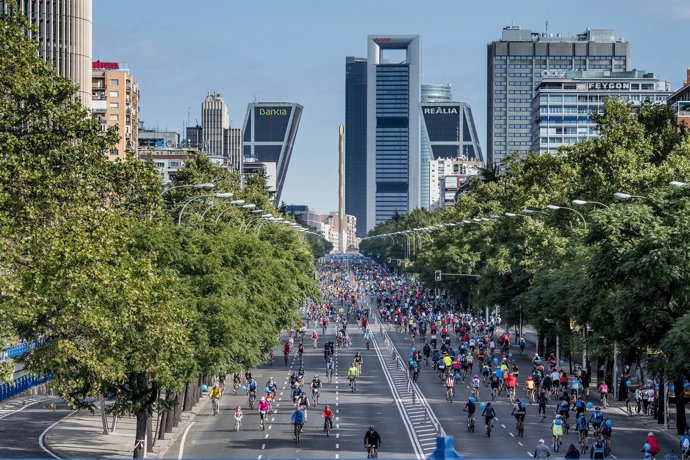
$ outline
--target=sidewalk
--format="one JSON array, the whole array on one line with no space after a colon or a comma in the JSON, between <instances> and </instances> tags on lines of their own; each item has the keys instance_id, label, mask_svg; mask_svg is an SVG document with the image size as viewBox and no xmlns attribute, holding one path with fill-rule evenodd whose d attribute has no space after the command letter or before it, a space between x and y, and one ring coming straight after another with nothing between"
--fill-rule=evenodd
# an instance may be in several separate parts
<instances>
[{"instance_id":1,"label":"sidewalk","mask_svg":"<svg viewBox=\"0 0 690 460\"><path fill-rule=\"evenodd\" d=\"M134 416L122 417L118 419L116 431L109 434L103 434L103 429L101 415L97 409L93 414L86 410L80 410L69 415L60 421L47 432L44 439L45 446L57 456L61 458L98 458L131 459L135 441L136 420ZM160 458L164 457L169 449L188 425L195 419L197 414L205 408L209 401L205 394L189 412L182 412L180 422L173 432L166 434L166 439L162 440L157 439L152 452L147 453L148 457ZM108 423L112 423L111 416ZM154 420L154 429L156 424Z\"/></svg>"},{"instance_id":2,"label":"sidewalk","mask_svg":"<svg viewBox=\"0 0 690 460\"><path fill-rule=\"evenodd\" d=\"M665 425L657 423L656 419L646 415L639 415L634 412L635 403L634 399L630 402L633 409L632 417L627 412L625 401L618 401L613 398L612 392L609 396L609 410L614 409L643 426L650 431L661 434L677 443L678 439L675 428L666 428ZM531 325L523 324L523 335L525 339L531 346L526 347L526 353L530 353L529 349L535 350L538 336L537 332ZM597 388L593 388L590 383L589 394L585 401L592 402L595 406L601 404L601 395ZM557 368L567 370L570 362L566 359L563 359L564 365ZM675 416L675 411L673 406L669 404L669 419L673 413ZM512 335L514 330L510 329Z\"/></svg>"}]
</instances>

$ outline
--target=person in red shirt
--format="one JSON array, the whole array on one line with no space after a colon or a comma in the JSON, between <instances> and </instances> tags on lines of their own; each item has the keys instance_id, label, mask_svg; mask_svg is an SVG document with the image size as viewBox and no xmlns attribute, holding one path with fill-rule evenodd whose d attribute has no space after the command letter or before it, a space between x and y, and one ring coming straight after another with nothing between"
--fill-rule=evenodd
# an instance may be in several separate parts
<instances>
[{"instance_id":1,"label":"person in red shirt","mask_svg":"<svg viewBox=\"0 0 690 460\"><path fill-rule=\"evenodd\" d=\"M645 441L645 443L650 445L650 452L652 455L652 459L654 459L656 455L659 451L659 445L657 437L655 436L653 432L648 432L648 435Z\"/></svg>"},{"instance_id":2,"label":"person in red shirt","mask_svg":"<svg viewBox=\"0 0 690 460\"><path fill-rule=\"evenodd\" d=\"M324 418L324 430L327 434L328 436L328 430L332 429L333 427L333 420L334 414L329 405L326 405L325 408L322 413L322 417Z\"/></svg>"}]
</instances>

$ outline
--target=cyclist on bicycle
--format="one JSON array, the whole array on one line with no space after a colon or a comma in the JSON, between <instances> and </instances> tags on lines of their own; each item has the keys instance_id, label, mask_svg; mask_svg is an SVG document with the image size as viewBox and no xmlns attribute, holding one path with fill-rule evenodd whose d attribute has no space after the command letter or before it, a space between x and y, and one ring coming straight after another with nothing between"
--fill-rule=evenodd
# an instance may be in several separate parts
<instances>
[{"instance_id":1,"label":"cyclist on bicycle","mask_svg":"<svg viewBox=\"0 0 690 460\"><path fill-rule=\"evenodd\" d=\"M492 399L495 400L495 399L498 394L500 385L501 385L501 380L495 373L491 375L490 384L492 396Z\"/></svg>"},{"instance_id":2,"label":"cyclist on bicycle","mask_svg":"<svg viewBox=\"0 0 690 460\"><path fill-rule=\"evenodd\" d=\"M606 455L606 447L604 441L597 435L594 440L590 450L590 459L605 459Z\"/></svg>"},{"instance_id":3,"label":"cyclist on bicycle","mask_svg":"<svg viewBox=\"0 0 690 460\"><path fill-rule=\"evenodd\" d=\"M577 419L576 424L579 435L581 439L584 438L586 439L588 437L589 429L589 424L587 419L584 413L581 413Z\"/></svg>"},{"instance_id":4,"label":"cyclist on bicycle","mask_svg":"<svg viewBox=\"0 0 690 460\"><path fill-rule=\"evenodd\" d=\"M477 397L479 397L480 380L476 374L473 377L472 382L472 386L473 394Z\"/></svg>"},{"instance_id":5,"label":"cyclist on bicycle","mask_svg":"<svg viewBox=\"0 0 690 460\"><path fill-rule=\"evenodd\" d=\"M516 399L511 414L515 417L516 421L516 426L522 425L524 428L524 422L526 414L526 404L522 402L518 399Z\"/></svg>"},{"instance_id":6,"label":"cyclist on bicycle","mask_svg":"<svg viewBox=\"0 0 690 460\"><path fill-rule=\"evenodd\" d=\"M553 447L556 452L562 442L561 439L563 435L563 422L560 415L556 415L555 419L553 420L551 425L553 438Z\"/></svg>"},{"instance_id":7,"label":"cyclist on bicycle","mask_svg":"<svg viewBox=\"0 0 690 460\"><path fill-rule=\"evenodd\" d=\"M297 373L297 377L300 386L304 384L304 378L305 372L302 366L300 366Z\"/></svg>"},{"instance_id":8,"label":"cyclist on bicycle","mask_svg":"<svg viewBox=\"0 0 690 460\"><path fill-rule=\"evenodd\" d=\"M330 370L331 374L332 373L334 369L335 363L332 357L329 357L326 363L326 370L328 374Z\"/></svg>"},{"instance_id":9,"label":"cyclist on bicycle","mask_svg":"<svg viewBox=\"0 0 690 460\"><path fill-rule=\"evenodd\" d=\"M686 428L685 434L680 436L679 443L682 460L688 460L690 457L690 428Z\"/></svg>"},{"instance_id":10,"label":"cyclist on bicycle","mask_svg":"<svg viewBox=\"0 0 690 460\"><path fill-rule=\"evenodd\" d=\"M372 455L377 456L376 452L380 446L382 441L380 435L373 426L370 426L364 437L364 445L368 452L367 458L371 458Z\"/></svg>"},{"instance_id":11,"label":"cyclist on bicycle","mask_svg":"<svg viewBox=\"0 0 690 460\"><path fill-rule=\"evenodd\" d=\"M214 384L209 394L209 398L212 399L218 399L222 396L222 392L218 384Z\"/></svg>"},{"instance_id":12,"label":"cyclist on bicycle","mask_svg":"<svg viewBox=\"0 0 690 460\"><path fill-rule=\"evenodd\" d=\"M576 412L576 419L586 412L586 406L582 396L578 396L577 400L573 403L573 408Z\"/></svg>"},{"instance_id":13,"label":"cyclist on bicycle","mask_svg":"<svg viewBox=\"0 0 690 460\"><path fill-rule=\"evenodd\" d=\"M264 426L266 416L270 410L271 408L270 404L266 399L265 397L262 397L260 402L258 403L257 408L260 415L260 426Z\"/></svg>"},{"instance_id":14,"label":"cyclist on bicycle","mask_svg":"<svg viewBox=\"0 0 690 460\"><path fill-rule=\"evenodd\" d=\"M300 430L298 431L302 431L303 427L305 421L304 414L300 407L297 407L291 416L291 422L295 427L295 431Z\"/></svg>"},{"instance_id":15,"label":"cyclist on bicycle","mask_svg":"<svg viewBox=\"0 0 690 460\"><path fill-rule=\"evenodd\" d=\"M362 365L363 360L360 352L356 352L355 356L354 357L354 361L358 371L358 375L361 375L361 371Z\"/></svg>"},{"instance_id":16,"label":"cyclist on bicycle","mask_svg":"<svg viewBox=\"0 0 690 460\"><path fill-rule=\"evenodd\" d=\"M476 411L476 406L474 398L470 397L463 410L463 412L467 412L468 414L467 416L468 422L469 425L471 418L472 420Z\"/></svg>"},{"instance_id":17,"label":"cyclist on bicycle","mask_svg":"<svg viewBox=\"0 0 690 460\"><path fill-rule=\"evenodd\" d=\"M316 396L319 392L322 386L322 383L318 375L315 375L310 385L310 387L312 391L312 397L316 400Z\"/></svg>"},{"instance_id":18,"label":"cyclist on bicycle","mask_svg":"<svg viewBox=\"0 0 690 460\"><path fill-rule=\"evenodd\" d=\"M604 415L602 411L600 406L596 406L594 411L590 416L589 420L596 434L599 433L604 419Z\"/></svg>"},{"instance_id":19,"label":"cyclist on bicycle","mask_svg":"<svg viewBox=\"0 0 690 460\"><path fill-rule=\"evenodd\" d=\"M612 422L609 418L605 418L602 424L601 429L601 435L607 447L607 452L611 450L612 427Z\"/></svg>"},{"instance_id":20,"label":"cyclist on bicycle","mask_svg":"<svg viewBox=\"0 0 690 460\"><path fill-rule=\"evenodd\" d=\"M487 403L481 415L485 417L485 424L488 428L488 426L492 426L494 417L495 417L495 411L490 402L488 403Z\"/></svg>"},{"instance_id":21,"label":"cyclist on bicycle","mask_svg":"<svg viewBox=\"0 0 690 460\"><path fill-rule=\"evenodd\" d=\"M333 429L333 420L334 414L329 405L326 405L324 411L322 412L322 416L324 419L324 431L326 431L326 427L328 424L329 429Z\"/></svg>"},{"instance_id":22,"label":"cyclist on bicycle","mask_svg":"<svg viewBox=\"0 0 690 460\"><path fill-rule=\"evenodd\" d=\"M605 408L608 404L608 398L609 388L605 381L600 386L599 388L601 396L601 400Z\"/></svg>"},{"instance_id":23,"label":"cyclist on bicycle","mask_svg":"<svg viewBox=\"0 0 690 460\"><path fill-rule=\"evenodd\" d=\"M452 397L454 394L454 384L455 382L454 377L449 375L446 379L445 381L446 393L446 399L452 402Z\"/></svg>"},{"instance_id":24,"label":"cyclist on bicycle","mask_svg":"<svg viewBox=\"0 0 690 460\"><path fill-rule=\"evenodd\" d=\"M298 400L303 394L303 392L301 388L298 384L294 384L292 389L291 396L293 403L296 403Z\"/></svg>"},{"instance_id":25,"label":"cyclist on bicycle","mask_svg":"<svg viewBox=\"0 0 690 460\"><path fill-rule=\"evenodd\" d=\"M348 370L348 375L347 373L348 378L351 383L353 389L355 389L357 374L357 368L355 362L353 362L351 366Z\"/></svg>"}]
</instances>

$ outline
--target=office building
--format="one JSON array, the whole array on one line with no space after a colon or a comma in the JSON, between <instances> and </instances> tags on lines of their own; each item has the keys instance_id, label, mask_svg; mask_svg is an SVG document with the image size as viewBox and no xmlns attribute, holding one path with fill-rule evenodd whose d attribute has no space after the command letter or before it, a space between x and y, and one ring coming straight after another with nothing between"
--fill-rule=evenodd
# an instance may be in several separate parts
<instances>
[{"instance_id":1,"label":"office building","mask_svg":"<svg viewBox=\"0 0 690 460\"><path fill-rule=\"evenodd\" d=\"M228 163L233 170L240 171L242 167L242 128L229 128L224 130L224 147L223 156L227 158Z\"/></svg>"},{"instance_id":2,"label":"office building","mask_svg":"<svg viewBox=\"0 0 690 460\"><path fill-rule=\"evenodd\" d=\"M197 124L196 126L187 126L185 129L185 138L184 143L186 147L192 148L196 148L201 150L203 146L203 130L201 126Z\"/></svg>"},{"instance_id":3,"label":"office building","mask_svg":"<svg viewBox=\"0 0 690 460\"><path fill-rule=\"evenodd\" d=\"M430 203L430 166L429 164L432 159L431 147L426 127L423 119L422 119L420 135L420 160L421 203L422 207L429 209ZM421 87L421 100L422 104L433 102L450 102L452 99L451 86L448 84L441 84L433 85L423 84Z\"/></svg>"},{"instance_id":4,"label":"office building","mask_svg":"<svg viewBox=\"0 0 690 460\"><path fill-rule=\"evenodd\" d=\"M138 149L138 156L141 161L151 161L158 172L163 185L168 184L174 177L179 170L183 167L186 162L194 159L196 155L202 153L197 149L175 147L152 147L154 148L147 147Z\"/></svg>"},{"instance_id":5,"label":"office building","mask_svg":"<svg viewBox=\"0 0 690 460\"><path fill-rule=\"evenodd\" d=\"M480 174L480 171L483 166L483 162L478 160L471 160L464 157L458 157L454 158L439 158L430 161L430 211L440 207L452 205L456 202L457 195L462 192L469 179Z\"/></svg>"},{"instance_id":6,"label":"office building","mask_svg":"<svg viewBox=\"0 0 690 460\"><path fill-rule=\"evenodd\" d=\"M225 132L230 126L228 110L227 106L219 93L209 93L202 103L201 110L203 141L202 151L208 154L215 155L223 155L224 151Z\"/></svg>"},{"instance_id":7,"label":"office building","mask_svg":"<svg viewBox=\"0 0 690 460\"><path fill-rule=\"evenodd\" d=\"M54 67L60 75L70 80L79 87L77 95L81 100L84 107L89 108L91 101L92 37L92 0L19 0L19 5L22 11L27 17L32 26L38 28L36 37L30 30L27 35L38 40L40 56ZM0 8L7 8L14 3L9 0L0 0Z\"/></svg>"},{"instance_id":8,"label":"office building","mask_svg":"<svg viewBox=\"0 0 690 460\"><path fill-rule=\"evenodd\" d=\"M273 162L261 162L251 158L243 158L242 169L245 182L249 176L261 175L264 177L265 185L270 195L274 200L275 204L279 202L275 199L277 190L277 163Z\"/></svg>"},{"instance_id":9,"label":"office building","mask_svg":"<svg viewBox=\"0 0 690 460\"><path fill-rule=\"evenodd\" d=\"M141 149L171 148L180 146L180 137L179 133L170 131L164 131L156 129L149 129L145 128L143 121L139 121L138 140L138 148Z\"/></svg>"},{"instance_id":10,"label":"office building","mask_svg":"<svg viewBox=\"0 0 690 460\"><path fill-rule=\"evenodd\" d=\"M421 48L419 35L391 36L368 36L367 74L367 200L366 231L399 213L405 214L421 206L420 141L420 88Z\"/></svg>"},{"instance_id":11,"label":"office building","mask_svg":"<svg viewBox=\"0 0 690 460\"><path fill-rule=\"evenodd\" d=\"M120 140L110 155L111 158L124 158L127 151L136 153L138 148L138 137L139 89L138 84L128 69L121 68L117 62L109 62L95 61L92 66L91 105L92 117L99 121L104 132L110 128L116 127Z\"/></svg>"},{"instance_id":12,"label":"office building","mask_svg":"<svg viewBox=\"0 0 690 460\"><path fill-rule=\"evenodd\" d=\"M366 234L367 181L367 63L366 58L346 57L345 102L345 213L355 216L359 225L358 231L361 238Z\"/></svg>"},{"instance_id":13,"label":"office building","mask_svg":"<svg viewBox=\"0 0 690 460\"><path fill-rule=\"evenodd\" d=\"M611 97L622 99L631 103L634 107L646 101L653 103L665 103L672 93L669 82L655 77L654 74L638 70L620 72L598 71L563 71L549 70L543 72L541 81L537 87L532 106L532 115L533 125L531 149L539 153L556 153L560 147L574 144L580 141L598 136L597 126L592 118L591 113L603 113L604 102Z\"/></svg>"},{"instance_id":14,"label":"office building","mask_svg":"<svg viewBox=\"0 0 690 460\"><path fill-rule=\"evenodd\" d=\"M678 124L683 124L690 129L690 68L688 68L686 79L683 86L669 97L668 102L676 115Z\"/></svg>"},{"instance_id":15,"label":"office building","mask_svg":"<svg viewBox=\"0 0 690 460\"><path fill-rule=\"evenodd\" d=\"M249 104L245 118L243 132L243 150L244 162L257 162L274 165L268 169L275 169L275 202L279 203L295 141L303 108L300 104L292 103L281 103L262 102Z\"/></svg>"},{"instance_id":16,"label":"office building","mask_svg":"<svg viewBox=\"0 0 690 460\"><path fill-rule=\"evenodd\" d=\"M487 164L499 162L507 155L514 152L527 153L532 145L531 105L535 89L539 84L543 70L595 70L616 72L630 70L630 45L621 38L616 39L613 30L593 29L572 37L564 37L559 34L540 34L514 25L503 29L501 40L495 41L488 45L487 73L488 77L487 92Z\"/></svg>"}]
</instances>

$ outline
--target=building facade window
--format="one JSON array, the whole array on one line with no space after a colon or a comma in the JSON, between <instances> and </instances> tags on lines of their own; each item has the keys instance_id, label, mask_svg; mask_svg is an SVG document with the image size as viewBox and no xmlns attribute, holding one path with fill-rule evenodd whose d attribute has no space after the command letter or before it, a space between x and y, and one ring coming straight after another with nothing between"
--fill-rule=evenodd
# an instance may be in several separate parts
<instances>
[{"instance_id":1,"label":"building facade window","mask_svg":"<svg viewBox=\"0 0 690 460\"><path fill-rule=\"evenodd\" d=\"M119 97L119 92L117 91L110 91L109 93L109 97L113 97L115 98Z\"/></svg>"}]
</instances>

